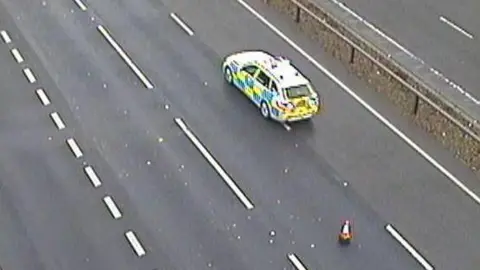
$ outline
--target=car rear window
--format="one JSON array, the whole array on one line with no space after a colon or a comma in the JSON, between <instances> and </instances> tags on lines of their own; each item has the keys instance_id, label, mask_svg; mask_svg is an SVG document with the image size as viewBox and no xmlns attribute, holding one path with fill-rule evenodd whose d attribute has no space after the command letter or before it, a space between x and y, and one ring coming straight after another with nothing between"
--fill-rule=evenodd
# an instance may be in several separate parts
<instances>
[{"instance_id":1,"label":"car rear window","mask_svg":"<svg viewBox=\"0 0 480 270\"><path fill-rule=\"evenodd\" d=\"M287 98L296 98L308 96L310 95L310 90L308 85L300 85L296 86L285 88L285 91Z\"/></svg>"}]
</instances>

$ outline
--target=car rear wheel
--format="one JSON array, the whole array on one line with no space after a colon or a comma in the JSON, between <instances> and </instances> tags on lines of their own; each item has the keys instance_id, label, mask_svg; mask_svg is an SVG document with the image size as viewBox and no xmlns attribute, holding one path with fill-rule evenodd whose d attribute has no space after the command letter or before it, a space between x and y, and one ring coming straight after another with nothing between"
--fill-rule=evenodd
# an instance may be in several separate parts
<instances>
[{"instance_id":1,"label":"car rear wheel","mask_svg":"<svg viewBox=\"0 0 480 270\"><path fill-rule=\"evenodd\" d=\"M231 67L226 67L224 71L224 77L227 82L232 85L233 85L233 74L231 69L229 68Z\"/></svg>"},{"instance_id":2,"label":"car rear wheel","mask_svg":"<svg viewBox=\"0 0 480 270\"><path fill-rule=\"evenodd\" d=\"M265 101L262 101L261 104L260 108L262 116L267 119L271 118L270 117L270 109L268 105Z\"/></svg>"}]
</instances>

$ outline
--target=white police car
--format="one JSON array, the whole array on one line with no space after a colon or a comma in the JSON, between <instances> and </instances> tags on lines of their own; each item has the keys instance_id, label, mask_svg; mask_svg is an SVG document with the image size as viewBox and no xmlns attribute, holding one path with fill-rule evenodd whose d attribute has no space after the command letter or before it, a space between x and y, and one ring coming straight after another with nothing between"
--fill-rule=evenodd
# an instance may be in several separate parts
<instances>
[{"instance_id":1,"label":"white police car","mask_svg":"<svg viewBox=\"0 0 480 270\"><path fill-rule=\"evenodd\" d=\"M291 122L308 119L320 113L322 108L322 104L320 96L314 89L310 81L295 68L286 58L274 56L264 51L245 51L232 54L225 58L222 66L224 77L227 82L240 90L259 108L263 117L272 119L282 122Z\"/></svg>"}]
</instances>

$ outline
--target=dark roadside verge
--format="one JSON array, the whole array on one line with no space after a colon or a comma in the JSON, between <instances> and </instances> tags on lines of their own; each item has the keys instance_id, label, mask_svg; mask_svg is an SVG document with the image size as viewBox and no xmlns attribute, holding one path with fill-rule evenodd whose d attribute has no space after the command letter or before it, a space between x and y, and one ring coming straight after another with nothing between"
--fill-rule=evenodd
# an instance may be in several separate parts
<instances>
[{"instance_id":1,"label":"dark roadside verge","mask_svg":"<svg viewBox=\"0 0 480 270\"><path fill-rule=\"evenodd\" d=\"M319 42L321 47L343 63L352 72L372 86L377 92L385 94L392 103L401 108L402 112L454 153L456 157L464 162L473 170L478 173L480 169L480 125L476 122L480 117L477 113L478 104L473 104L462 96L460 91L452 91L452 86L439 77L432 76L432 69L410 55L395 48L386 40L365 25L358 19L329 1L295 0L263 0L270 6L290 16L297 23L299 28L313 39Z\"/></svg>"}]
</instances>

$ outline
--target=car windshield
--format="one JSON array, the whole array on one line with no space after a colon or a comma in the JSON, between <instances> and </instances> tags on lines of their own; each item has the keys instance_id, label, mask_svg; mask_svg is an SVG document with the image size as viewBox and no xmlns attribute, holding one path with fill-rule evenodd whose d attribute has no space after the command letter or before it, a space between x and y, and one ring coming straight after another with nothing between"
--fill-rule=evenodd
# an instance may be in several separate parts
<instances>
[{"instance_id":1,"label":"car windshield","mask_svg":"<svg viewBox=\"0 0 480 270\"><path fill-rule=\"evenodd\" d=\"M292 98L296 98L308 96L310 95L310 90L308 85L297 85L299 86L294 86L286 88L285 87L285 91L287 98L291 99Z\"/></svg>"}]
</instances>

